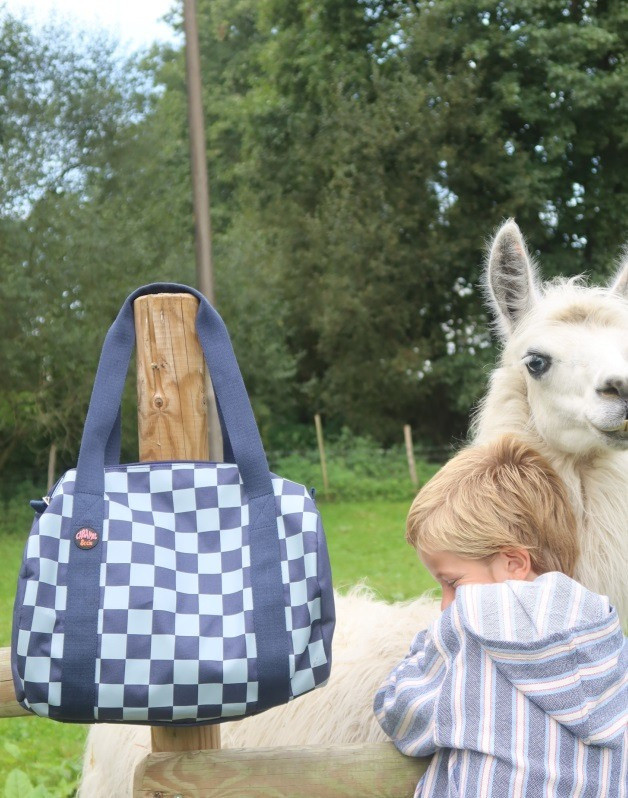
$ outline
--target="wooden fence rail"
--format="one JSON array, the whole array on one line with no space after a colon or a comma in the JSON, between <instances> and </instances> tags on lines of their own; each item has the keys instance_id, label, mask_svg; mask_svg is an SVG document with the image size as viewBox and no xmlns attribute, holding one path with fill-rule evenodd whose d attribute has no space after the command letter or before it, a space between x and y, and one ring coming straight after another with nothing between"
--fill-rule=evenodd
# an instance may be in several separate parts
<instances>
[{"instance_id":1,"label":"wooden fence rail","mask_svg":"<svg viewBox=\"0 0 628 798\"><path fill-rule=\"evenodd\" d=\"M8 718L31 714L19 705L15 697L14 687L12 678L10 662L10 648L0 648L0 718Z\"/></svg>"},{"instance_id":2,"label":"wooden fence rail","mask_svg":"<svg viewBox=\"0 0 628 798\"><path fill-rule=\"evenodd\" d=\"M337 746L316 746L275 748L207 750L177 754L149 754L136 769L133 796L137 798L171 797L192 798L325 798L412 798L418 781L426 768L427 760L402 756L390 742Z\"/></svg>"}]
</instances>

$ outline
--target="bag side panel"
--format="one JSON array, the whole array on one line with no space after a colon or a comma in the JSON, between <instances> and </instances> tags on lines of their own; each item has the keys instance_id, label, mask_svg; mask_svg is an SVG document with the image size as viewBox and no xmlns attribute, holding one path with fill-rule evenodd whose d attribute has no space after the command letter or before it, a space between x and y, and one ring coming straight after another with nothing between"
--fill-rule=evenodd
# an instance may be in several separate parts
<instances>
[{"instance_id":1,"label":"bag side panel","mask_svg":"<svg viewBox=\"0 0 628 798\"><path fill-rule=\"evenodd\" d=\"M12 619L11 652L11 668L15 692L17 701L26 709L30 708L25 701L23 674L23 669L18 668L17 644L19 635L21 618L27 579L26 561L27 553L27 544L25 544L23 555L17 582ZM39 515L37 515L33 522L29 536L36 533L36 528L38 523Z\"/></svg>"},{"instance_id":2,"label":"bag side panel","mask_svg":"<svg viewBox=\"0 0 628 798\"><path fill-rule=\"evenodd\" d=\"M278 527L282 556L282 570L287 628L292 640L292 652L290 660L291 693L293 698L319 686L328 678L331 661L331 635L333 624L330 631L330 600L333 608L333 596L331 592L331 576L323 537L323 547L321 552L322 525L319 513L307 489L302 485L274 476L273 480L278 516ZM324 572L329 575L321 587L321 576Z\"/></svg>"},{"instance_id":3,"label":"bag side panel","mask_svg":"<svg viewBox=\"0 0 628 798\"><path fill-rule=\"evenodd\" d=\"M67 575L70 548L69 527L72 515L72 498L75 472L69 471L60 480L45 512L36 518L26 544L16 599L12 645L12 664L16 689L20 693L22 706L43 717L55 717L60 706L61 686L61 665L63 649Z\"/></svg>"}]
</instances>

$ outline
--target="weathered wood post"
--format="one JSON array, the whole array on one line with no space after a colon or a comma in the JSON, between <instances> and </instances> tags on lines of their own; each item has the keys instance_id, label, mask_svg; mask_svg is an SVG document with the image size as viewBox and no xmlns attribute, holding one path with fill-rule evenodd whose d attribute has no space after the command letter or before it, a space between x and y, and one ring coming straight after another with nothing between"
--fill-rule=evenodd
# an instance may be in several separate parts
<instances>
[{"instance_id":1,"label":"weathered wood post","mask_svg":"<svg viewBox=\"0 0 628 798\"><path fill-rule=\"evenodd\" d=\"M319 454L321 465L322 476L325 493L329 493L329 484L328 480L326 458L325 454L323 433L321 417L318 413L315 416L315 424Z\"/></svg>"},{"instance_id":2,"label":"weathered wood post","mask_svg":"<svg viewBox=\"0 0 628 798\"><path fill-rule=\"evenodd\" d=\"M10 656L10 650L8 647L0 649L0 718L6 718L15 717L23 715L28 716L32 714L28 712L19 705L16 699L11 669Z\"/></svg>"},{"instance_id":3,"label":"weathered wood post","mask_svg":"<svg viewBox=\"0 0 628 798\"><path fill-rule=\"evenodd\" d=\"M418 487L418 483L412 438L411 426L407 424L404 427L404 435L407 459L408 463L410 477L411 481L415 488Z\"/></svg>"},{"instance_id":4,"label":"weathered wood post","mask_svg":"<svg viewBox=\"0 0 628 798\"><path fill-rule=\"evenodd\" d=\"M47 490L49 494L55 482L57 448L55 443L52 443L49 452L48 464L47 481Z\"/></svg>"},{"instance_id":5,"label":"weathered wood post","mask_svg":"<svg viewBox=\"0 0 628 798\"><path fill-rule=\"evenodd\" d=\"M206 394L206 369L203 354L195 332L195 319L199 302L192 294L157 294L140 297L134 303L135 322L137 345L137 381L139 457L140 461L169 460L209 460L209 449ZM152 727L152 748L154 752L170 752L220 748L220 730L218 725L186 728Z\"/></svg>"}]
</instances>

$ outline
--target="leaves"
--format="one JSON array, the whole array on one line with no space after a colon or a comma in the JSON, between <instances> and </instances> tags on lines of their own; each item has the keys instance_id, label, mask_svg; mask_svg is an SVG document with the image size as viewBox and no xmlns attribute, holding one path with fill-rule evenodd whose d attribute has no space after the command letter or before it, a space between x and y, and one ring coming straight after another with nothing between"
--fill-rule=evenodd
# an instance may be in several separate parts
<instances>
[{"instance_id":1,"label":"leaves","mask_svg":"<svg viewBox=\"0 0 628 798\"><path fill-rule=\"evenodd\" d=\"M28 798L32 795L33 787L26 773L18 769L14 769L9 772L5 783L4 794L4 798Z\"/></svg>"},{"instance_id":2,"label":"leaves","mask_svg":"<svg viewBox=\"0 0 628 798\"><path fill-rule=\"evenodd\" d=\"M588 271L598 278L608 275L625 234L628 107L625 97L628 12L625 4L524 0L440 0L377 0L200 0L198 7L218 305L230 329L265 440L272 442L322 410L335 430L344 426L387 443L397 438L400 422L409 422L421 436L439 443L464 436L470 409L483 390L494 354L479 288L485 238L503 218L515 214L548 276ZM19 458L32 463L54 440L69 463L75 458L102 336L125 295L137 285L154 280L193 282L194 264L183 52L157 46L144 60L121 61L110 41L78 38L62 28L36 33L3 11L0 65L0 180L4 189L0 217L0 440L6 469ZM126 399L126 456L131 458L134 422L132 391Z\"/></svg>"}]
</instances>

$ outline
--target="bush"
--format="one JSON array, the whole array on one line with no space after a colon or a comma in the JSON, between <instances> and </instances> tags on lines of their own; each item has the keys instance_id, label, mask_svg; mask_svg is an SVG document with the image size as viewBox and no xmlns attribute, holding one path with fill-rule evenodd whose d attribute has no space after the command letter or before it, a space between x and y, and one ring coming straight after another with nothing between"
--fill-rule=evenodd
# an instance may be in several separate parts
<instances>
[{"instance_id":1,"label":"bush","mask_svg":"<svg viewBox=\"0 0 628 798\"><path fill-rule=\"evenodd\" d=\"M309 449L291 453L269 452L270 469L282 476L309 487L316 488L317 496L326 500L363 501L378 499L394 501L411 499L417 490L410 480L405 448L400 445L384 449L368 437L354 436L344 429L339 438L326 444L325 449L329 487L328 491L324 490L318 449ZM433 450L429 453L439 462L429 462L428 452L417 449L415 453L417 475L420 487L435 473L449 454L447 450Z\"/></svg>"},{"instance_id":2,"label":"bush","mask_svg":"<svg viewBox=\"0 0 628 798\"><path fill-rule=\"evenodd\" d=\"M25 540L31 526L34 513L29 504L30 500L41 498L45 493L45 489L41 486L36 486L29 481L14 484L10 495L7 491L0 499L0 534L11 533L17 533L23 535Z\"/></svg>"}]
</instances>

